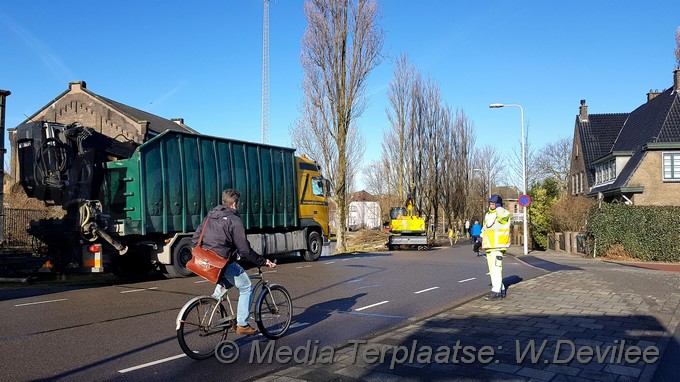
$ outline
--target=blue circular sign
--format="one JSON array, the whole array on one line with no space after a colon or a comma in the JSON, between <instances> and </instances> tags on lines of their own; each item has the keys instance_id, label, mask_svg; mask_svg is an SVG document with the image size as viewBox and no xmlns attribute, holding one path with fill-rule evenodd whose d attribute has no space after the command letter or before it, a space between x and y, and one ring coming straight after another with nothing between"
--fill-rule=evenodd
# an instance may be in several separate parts
<instances>
[{"instance_id":1,"label":"blue circular sign","mask_svg":"<svg viewBox=\"0 0 680 382\"><path fill-rule=\"evenodd\" d=\"M529 206L531 202L531 198L527 195L526 194L522 194L518 199L518 204L523 207L527 207Z\"/></svg>"}]
</instances>

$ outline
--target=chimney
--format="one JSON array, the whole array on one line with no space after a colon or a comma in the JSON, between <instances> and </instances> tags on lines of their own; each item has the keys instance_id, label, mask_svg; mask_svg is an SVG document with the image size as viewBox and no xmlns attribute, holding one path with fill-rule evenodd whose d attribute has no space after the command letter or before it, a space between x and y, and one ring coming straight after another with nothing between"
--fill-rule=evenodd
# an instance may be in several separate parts
<instances>
[{"instance_id":1,"label":"chimney","mask_svg":"<svg viewBox=\"0 0 680 382\"><path fill-rule=\"evenodd\" d=\"M676 69L675 71L674 69L674 81L673 92L680 92L680 69Z\"/></svg>"},{"instance_id":2,"label":"chimney","mask_svg":"<svg viewBox=\"0 0 680 382\"><path fill-rule=\"evenodd\" d=\"M656 90L652 91L652 89L651 88L650 90L647 94L647 102L651 101L653 99L659 95L660 93L657 88Z\"/></svg>"},{"instance_id":3,"label":"chimney","mask_svg":"<svg viewBox=\"0 0 680 382\"><path fill-rule=\"evenodd\" d=\"M182 126L184 125L184 119L182 118L172 118L171 121Z\"/></svg>"},{"instance_id":4,"label":"chimney","mask_svg":"<svg viewBox=\"0 0 680 382\"><path fill-rule=\"evenodd\" d=\"M579 114L579 121L585 122L583 121L588 121L588 113L587 109L586 100L582 100L580 101Z\"/></svg>"},{"instance_id":5,"label":"chimney","mask_svg":"<svg viewBox=\"0 0 680 382\"><path fill-rule=\"evenodd\" d=\"M86 89L86 82L84 81L76 81L74 82L69 82L69 91L77 90L79 91L83 89Z\"/></svg>"},{"instance_id":6,"label":"chimney","mask_svg":"<svg viewBox=\"0 0 680 382\"><path fill-rule=\"evenodd\" d=\"M0 90L0 133L3 137L0 141L0 155L2 155L2 158L0 162L0 169L2 172L2 181L0 184L0 242L4 241L4 195L4 182L5 178L4 169L4 157L6 150L4 145L5 127L5 103L6 97L12 93L6 90Z\"/></svg>"}]
</instances>

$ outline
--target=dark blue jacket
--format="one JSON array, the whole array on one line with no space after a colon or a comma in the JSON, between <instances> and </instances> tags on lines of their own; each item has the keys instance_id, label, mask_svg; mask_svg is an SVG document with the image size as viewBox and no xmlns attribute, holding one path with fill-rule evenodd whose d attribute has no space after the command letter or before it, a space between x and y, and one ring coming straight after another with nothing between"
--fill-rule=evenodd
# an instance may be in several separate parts
<instances>
[{"instance_id":1,"label":"dark blue jacket","mask_svg":"<svg viewBox=\"0 0 680 382\"><path fill-rule=\"evenodd\" d=\"M231 257L237 253L243 258L259 266L266 265L266 259L253 250L248 242L242 221L235 210L221 205L218 205L209 212L192 237L192 246L196 246L204 225L206 227L202 242L202 246L213 251L220 256L226 258L236 259Z\"/></svg>"}]
</instances>

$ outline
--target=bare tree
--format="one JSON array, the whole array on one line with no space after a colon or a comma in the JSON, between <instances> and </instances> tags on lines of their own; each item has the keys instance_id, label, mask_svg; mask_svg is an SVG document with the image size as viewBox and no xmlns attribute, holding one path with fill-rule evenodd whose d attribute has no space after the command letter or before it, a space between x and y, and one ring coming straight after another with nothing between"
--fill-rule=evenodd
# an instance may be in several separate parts
<instances>
[{"instance_id":1,"label":"bare tree","mask_svg":"<svg viewBox=\"0 0 680 382\"><path fill-rule=\"evenodd\" d=\"M505 171L504 167L505 163L497 149L497 146L487 145L473 151L472 170L471 178L480 180L476 182L470 182L477 185L469 194L470 205L467 210L468 216L473 216L479 220L483 217L483 212L488 205L487 201L490 194L494 193L494 186L497 186Z\"/></svg>"},{"instance_id":2,"label":"bare tree","mask_svg":"<svg viewBox=\"0 0 680 382\"><path fill-rule=\"evenodd\" d=\"M535 164L537 172L536 180L541 181L550 178L554 179L557 183L561 195L567 194L568 178L569 174L572 149L572 141L567 138L560 138L556 141L548 144L538 151L535 160Z\"/></svg>"},{"instance_id":3,"label":"bare tree","mask_svg":"<svg viewBox=\"0 0 680 382\"><path fill-rule=\"evenodd\" d=\"M337 209L336 223L337 231L337 251L342 252L346 250L345 238L347 209L347 196L350 186L347 172L349 157L348 152L350 133L353 123L363 112L365 105L365 86L368 75L382 60L381 52L385 35L378 24L379 12L376 0L307 0L303 6L308 25L302 40L301 59L305 74L303 85L306 108L314 116L310 118L324 127L324 133L316 138L330 142L324 143L319 142L319 146L333 144L334 150L331 155L337 158L337 166L333 175L332 183Z\"/></svg>"},{"instance_id":4,"label":"bare tree","mask_svg":"<svg viewBox=\"0 0 680 382\"><path fill-rule=\"evenodd\" d=\"M521 138L517 140L517 146L512 147L512 155L505 156L503 167L505 171L498 174L500 180L509 185L515 186L522 192L525 190L522 184L523 172L522 148L521 147L522 143ZM526 184L527 190L531 188L531 185L540 179L540 173L536 171L535 160L536 154L532 147L530 140L528 140L530 123L525 121L525 144L526 166Z\"/></svg>"},{"instance_id":5,"label":"bare tree","mask_svg":"<svg viewBox=\"0 0 680 382\"><path fill-rule=\"evenodd\" d=\"M388 192L400 195L402 190L414 198L414 205L419 214L429 223L437 226L441 216L450 226L456 217L462 219L466 209L468 188L467 181L472 149L474 145L474 126L462 110L457 110L455 116L448 105L443 102L438 85L430 79L424 79L414 66L408 63L406 57L402 55L397 61L388 93L390 108L386 110L392 128L384 133L383 142L383 158L388 185ZM403 203L405 195L396 199Z\"/></svg>"},{"instance_id":6,"label":"bare tree","mask_svg":"<svg viewBox=\"0 0 680 382\"><path fill-rule=\"evenodd\" d=\"M333 141L324 138L326 134L326 130L321 119L314 112L314 108L307 108L302 112L302 116L289 130L292 144L299 152L318 162L321 166L323 175L334 184L336 177L338 165L337 148ZM365 140L358 128L353 124L348 132L346 157L347 165L346 176L347 174L348 193L356 191L354 187L365 151Z\"/></svg>"},{"instance_id":7,"label":"bare tree","mask_svg":"<svg viewBox=\"0 0 680 382\"><path fill-rule=\"evenodd\" d=\"M385 144L392 145L396 163L394 170L396 171L394 179L399 198L404 198L403 192L405 187L408 187L405 175L406 169L404 168L405 158L407 126L406 127L407 119L410 113L412 85L415 78L415 68L408 61L406 55L402 54L397 58L393 80L389 83L388 97L391 110L386 108L386 113L392 127L392 133L387 136L383 144L383 150L385 150ZM398 147L393 147L395 141L398 142Z\"/></svg>"}]
</instances>

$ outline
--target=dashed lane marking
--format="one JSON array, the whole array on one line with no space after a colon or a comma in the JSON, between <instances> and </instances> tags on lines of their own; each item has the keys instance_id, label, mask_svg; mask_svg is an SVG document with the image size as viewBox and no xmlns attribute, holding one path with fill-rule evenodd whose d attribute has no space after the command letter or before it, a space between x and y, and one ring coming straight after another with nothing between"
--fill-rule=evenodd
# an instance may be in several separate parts
<instances>
[{"instance_id":1,"label":"dashed lane marking","mask_svg":"<svg viewBox=\"0 0 680 382\"><path fill-rule=\"evenodd\" d=\"M460 283L466 282L469 281L477 279L473 277L474 278L470 278L458 281Z\"/></svg>"},{"instance_id":2,"label":"dashed lane marking","mask_svg":"<svg viewBox=\"0 0 680 382\"><path fill-rule=\"evenodd\" d=\"M433 290L439 289L438 285L437 287L433 287L418 291L417 291L413 293L418 294L426 292Z\"/></svg>"},{"instance_id":3,"label":"dashed lane marking","mask_svg":"<svg viewBox=\"0 0 680 382\"><path fill-rule=\"evenodd\" d=\"M362 312L339 312L337 313L342 313L352 315L366 316L371 317L388 318L400 320L405 319L408 317L394 315L380 314L374 314Z\"/></svg>"},{"instance_id":4,"label":"dashed lane marking","mask_svg":"<svg viewBox=\"0 0 680 382\"><path fill-rule=\"evenodd\" d=\"M186 356L185 354L181 354L175 356L169 357L159 360L150 362L136 366L120 370L118 372L123 374L132 371L159 364L181 358Z\"/></svg>"},{"instance_id":5,"label":"dashed lane marking","mask_svg":"<svg viewBox=\"0 0 680 382\"><path fill-rule=\"evenodd\" d=\"M142 292L140 291L154 290L159 288L157 287L149 287L151 288L135 289L123 291L119 292L122 294L125 293Z\"/></svg>"},{"instance_id":6,"label":"dashed lane marking","mask_svg":"<svg viewBox=\"0 0 680 382\"><path fill-rule=\"evenodd\" d=\"M373 304L363 307L355 309L354 311L360 311L373 307L388 303L389 301L386 300L381 302Z\"/></svg>"},{"instance_id":7,"label":"dashed lane marking","mask_svg":"<svg viewBox=\"0 0 680 382\"><path fill-rule=\"evenodd\" d=\"M16 307L26 306L33 305L49 303L64 301L68 300L64 298L65 299L58 299L52 300L40 301L28 303L19 304L13 305Z\"/></svg>"}]
</instances>

